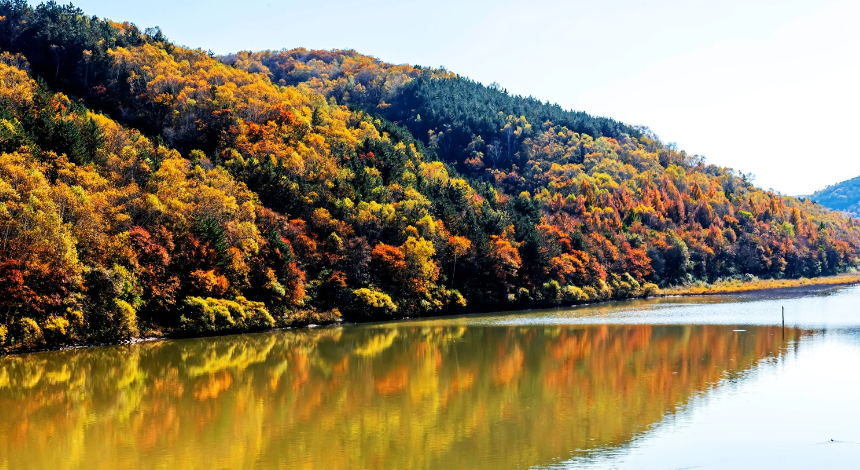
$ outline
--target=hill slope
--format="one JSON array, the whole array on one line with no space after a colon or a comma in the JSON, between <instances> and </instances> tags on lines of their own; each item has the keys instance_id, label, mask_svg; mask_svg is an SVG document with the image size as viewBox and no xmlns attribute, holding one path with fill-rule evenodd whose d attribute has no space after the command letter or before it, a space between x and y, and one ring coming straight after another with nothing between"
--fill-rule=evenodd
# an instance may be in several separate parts
<instances>
[{"instance_id":1,"label":"hill slope","mask_svg":"<svg viewBox=\"0 0 860 470\"><path fill-rule=\"evenodd\" d=\"M829 209L845 212L855 216L860 215L860 176L853 178L827 187L827 188L817 191L808 198L816 202Z\"/></svg>"},{"instance_id":2,"label":"hill slope","mask_svg":"<svg viewBox=\"0 0 860 470\"><path fill-rule=\"evenodd\" d=\"M386 64L351 51L297 51L242 53L220 59L170 43L161 32L86 16L75 7L0 2L0 335L0 345L29 346L98 340L113 341L146 333L195 334L253 329L346 317L351 320L380 319L451 312L546 306L646 295L657 286L748 275L779 278L832 274L856 267L860 238L858 222L811 203L762 191L734 173L668 147L638 128L505 93L444 71Z\"/></svg>"}]
</instances>

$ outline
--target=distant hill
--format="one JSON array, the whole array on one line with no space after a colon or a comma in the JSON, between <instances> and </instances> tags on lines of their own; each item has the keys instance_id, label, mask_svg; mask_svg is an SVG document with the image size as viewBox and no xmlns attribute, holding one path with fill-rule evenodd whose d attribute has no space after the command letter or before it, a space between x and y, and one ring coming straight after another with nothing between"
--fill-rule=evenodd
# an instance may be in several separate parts
<instances>
[{"instance_id":1,"label":"distant hill","mask_svg":"<svg viewBox=\"0 0 860 470\"><path fill-rule=\"evenodd\" d=\"M829 186L821 190L817 191L808 198L816 202L829 209L841 211L857 216L860 212L860 176Z\"/></svg>"}]
</instances>

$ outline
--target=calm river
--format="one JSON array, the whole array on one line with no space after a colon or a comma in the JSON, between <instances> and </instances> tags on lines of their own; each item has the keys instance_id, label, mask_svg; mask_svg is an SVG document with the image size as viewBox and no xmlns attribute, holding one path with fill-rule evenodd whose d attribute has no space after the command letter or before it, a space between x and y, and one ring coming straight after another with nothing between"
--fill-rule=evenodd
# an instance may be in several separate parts
<instances>
[{"instance_id":1,"label":"calm river","mask_svg":"<svg viewBox=\"0 0 860 470\"><path fill-rule=\"evenodd\" d=\"M345 326L50 352L0 358L0 470L47 469L454 469L595 468L665 469L858 468L860 449L860 286L824 291L620 302L579 308Z\"/></svg>"}]
</instances>

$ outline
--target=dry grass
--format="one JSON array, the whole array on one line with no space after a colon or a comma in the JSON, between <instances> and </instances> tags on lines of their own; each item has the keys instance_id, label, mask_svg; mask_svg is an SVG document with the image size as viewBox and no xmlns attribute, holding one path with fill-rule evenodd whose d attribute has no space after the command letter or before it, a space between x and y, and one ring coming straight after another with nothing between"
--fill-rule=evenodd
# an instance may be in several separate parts
<instances>
[{"instance_id":1,"label":"dry grass","mask_svg":"<svg viewBox=\"0 0 860 470\"><path fill-rule=\"evenodd\" d=\"M821 286L820 287L860 284L860 272L855 272L826 277L791 279L757 279L750 281L737 280L719 281L712 284L701 283L685 286L678 286L660 290L660 295L666 296L677 295L708 295L737 293L768 290Z\"/></svg>"}]
</instances>

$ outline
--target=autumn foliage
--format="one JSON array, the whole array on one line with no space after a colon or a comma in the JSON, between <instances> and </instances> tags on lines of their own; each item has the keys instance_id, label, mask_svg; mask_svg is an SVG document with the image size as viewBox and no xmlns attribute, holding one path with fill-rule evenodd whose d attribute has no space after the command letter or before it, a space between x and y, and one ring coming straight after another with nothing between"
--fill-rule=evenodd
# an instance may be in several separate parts
<instances>
[{"instance_id":1,"label":"autumn foliage","mask_svg":"<svg viewBox=\"0 0 860 470\"><path fill-rule=\"evenodd\" d=\"M86 341L116 341L146 334L207 334L336 319L368 320L455 312L558 305L647 295L662 286L754 277L781 279L830 275L855 268L860 244L857 221L806 202L756 188L745 176L664 144L646 130L509 94L498 86L486 87L443 70L391 65L351 51L291 51L235 54L224 58L171 44L158 29L147 30L87 16L75 7L48 3L34 8L22 1L0 3L0 326L0 345L36 347Z\"/></svg>"}]
</instances>

